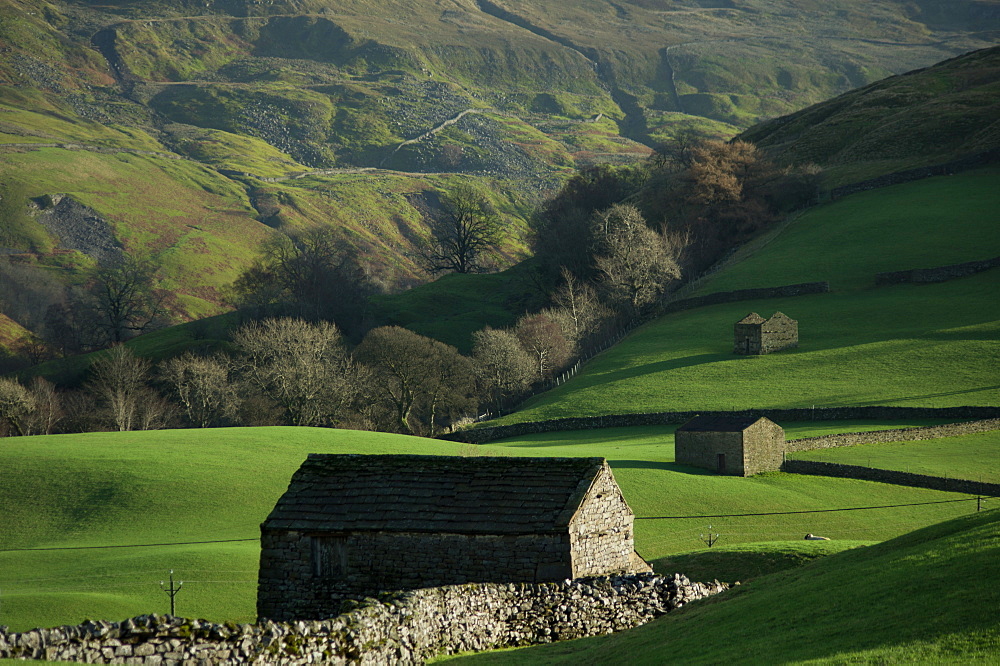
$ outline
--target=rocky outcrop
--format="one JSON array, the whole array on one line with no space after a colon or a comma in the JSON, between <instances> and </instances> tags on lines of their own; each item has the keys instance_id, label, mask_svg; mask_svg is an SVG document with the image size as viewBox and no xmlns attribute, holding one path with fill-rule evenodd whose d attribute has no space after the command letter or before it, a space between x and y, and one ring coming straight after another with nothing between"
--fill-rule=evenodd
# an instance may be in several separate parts
<instances>
[{"instance_id":1,"label":"rocky outcrop","mask_svg":"<svg viewBox=\"0 0 1000 666\"><path fill-rule=\"evenodd\" d=\"M414 590L365 600L340 616L320 621L299 621L291 623L225 624L148 614L118 623L88 621L80 625L8 634L0 628L0 657L111 664L137 664L157 666L188 664L278 664L292 666L303 664L418 664L435 655L542 643L610 633L635 627L695 600L727 590L726 583L694 584L682 575L664 576L641 574L630 576L592 578L544 584L473 584Z\"/></svg>"}]
</instances>

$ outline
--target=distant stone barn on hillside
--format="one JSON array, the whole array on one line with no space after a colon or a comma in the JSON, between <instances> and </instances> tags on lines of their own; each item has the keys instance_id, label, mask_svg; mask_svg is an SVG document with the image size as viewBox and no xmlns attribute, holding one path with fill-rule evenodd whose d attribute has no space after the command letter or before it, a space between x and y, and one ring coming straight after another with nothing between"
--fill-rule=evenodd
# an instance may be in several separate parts
<instances>
[{"instance_id":1,"label":"distant stone barn on hillside","mask_svg":"<svg viewBox=\"0 0 1000 666\"><path fill-rule=\"evenodd\" d=\"M798 322L777 311L772 317L766 320L753 311L734 325L734 353L745 355L761 355L771 353L798 346Z\"/></svg>"},{"instance_id":2,"label":"distant stone barn on hillside","mask_svg":"<svg viewBox=\"0 0 1000 666\"><path fill-rule=\"evenodd\" d=\"M781 427L764 417L725 417L704 415L695 417L675 431L675 459L677 463L690 465L712 470L725 475L750 476L761 472L780 470L785 449L785 435Z\"/></svg>"},{"instance_id":3,"label":"distant stone barn on hillside","mask_svg":"<svg viewBox=\"0 0 1000 666\"><path fill-rule=\"evenodd\" d=\"M342 598L395 589L407 589L473 582L540 582L594 575L649 571L649 567L633 550L633 516L604 458L533 458L310 454L261 528L261 553L257 608L259 617L282 621L321 618L337 613Z\"/></svg>"}]
</instances>

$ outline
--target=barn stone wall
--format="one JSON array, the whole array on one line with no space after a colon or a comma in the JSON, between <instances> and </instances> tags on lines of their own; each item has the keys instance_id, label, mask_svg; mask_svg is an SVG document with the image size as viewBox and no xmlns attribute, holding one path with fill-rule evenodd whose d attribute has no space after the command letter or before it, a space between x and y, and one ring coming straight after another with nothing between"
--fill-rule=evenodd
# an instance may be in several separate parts
<instances>
[{"instance_id":1,"label":"barn stone wall","mask_svg":"<svg viewBox=\"0 0 1000 666\"><path fill-rule=\"evenodd\" d=\"M753 323L749 324L738 323L734 325L734 353L745 355L758 355L762 353L762 334L761 325Z\"/></svg>"},{"instance_id":2,"label":"barn stone wall","mask_svg":"<svg viewBox=\"0 0 1000 666\"><path fill-rule=\"evenodd\" d=\"M786 349L798 347L798 325L796 321L779 312L766 321L761 327L761 353L764 354L777 352Z\"/></svg>"},{"instance_id":3,"label":"barn stone wall","mask_svg":"<svg viewBox=\"0 0 1000 666\"><path fill-rule=\"evenodd\" d=\"M743 475L748 476L762 472L779 470L783 460L786 445L784 431L780 426L769 421L762 420L751 425L744 432L743 449L744 453L743 466Z\"/></svg>"},{"instance_id":4,"label":"barn stone wall","mask_svg":"<svg viewBox=\"0 0 1000 666\"><path fill-rule=\"evenodd\" d=\"M634 545L633 532L633 514L622 496L609 467L605 466L595 480L576 515L571 522L569 530L572 557L573 577L580 577L618 573L632 573Z\"/></svg>"},{"instance_id":5,"label":"barn stone wall","mask_svg":"<svg viewBox=\"0 0 1000 666\"><path fill-rule=\"evenodd\" d=\"M692 601L721 592L728 585L692 583L682 575L665 576L647 575L596 578L543 584L475 584L415 590L362 601L345 614L320 621L285 623L266 622L254 625L221 624L153 615L141 616L119 623L88 621L80 625L9 634L0 626L0 658L38 659L106 664L133 664L143 666L173 666L257 664L267 666L420 664L437 655L552 642L558 640L605 634L638 626Z\"/></svg>"},{"instance_id":6,"label":"barn stone wall","mask_svg":"<svg viewBox=\"0 0 1000 666\"><path fill-rule=\"evenodd\" d=\"M725 457L725 474L744 476L743 459L743 434L739 432L716 432L678 431L675 435L675 461L680 464L690 465L718 472L718 456L722 453Z\"/></svg>"},{"instance_id":7,"label":"barn stone wall","mask_svg":"<svg viewBox=\"0 0 1000 666\"><path fill-rule=\"evenodd\" d=\"M569 534L483 535L361 532L339 535L310 534L298 531L280 532L262 530L260 569L258 589L258 617L281 621L309 618L327 617L337 612L343 599L355 596L369 596L390 589L408 589L475 582L536 582L558 580L573 577ZM326 562L325 570L317 572L317 560Z\"/></svg>"}]
</instances>

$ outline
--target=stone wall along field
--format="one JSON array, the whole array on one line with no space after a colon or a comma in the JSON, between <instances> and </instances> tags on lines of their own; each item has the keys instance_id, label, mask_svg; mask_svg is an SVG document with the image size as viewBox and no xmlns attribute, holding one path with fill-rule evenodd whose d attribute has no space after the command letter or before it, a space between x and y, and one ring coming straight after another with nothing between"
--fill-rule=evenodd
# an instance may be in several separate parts
<instances>
[{"instance_id":1,"label":"stone wall along field","mask_svg":"<svg viewBox=\"0 0 1000 666\"><path fill-rule=\"evenodd\" d=\"M1000 419L1000 407L990 406L973 406L938 408L875 406L829 407L749 410L735 412L710 410L607 415L590 417L575 417L497 426L472 428L441 435L439 439L475 444L480 444L501 439L539 433L576 430L681 424L699 415L714 415L723 417L742 416L764 416L778 423L793 422L841 420L980 419Z\"/></svg>"},{"instance_id":2,"label":"stone wall along field","mask_svg":"<svg viewBox=\"0 0 1000 666\"><path fill-rule=\"evenodd\" d=\"M221 624L153 615L141 616L119 623L89 621L79 625L9 634L0 627L0 657L110 664L133 664L149 666L225 665L246 664L293 666L309 664L419 664L436 655L543 643L615 632L638 626L685 604L726 590L729 585L691 583L685 576L640 575L596 578L541 584L476 584L419 589L365 600L348 612L331 619L278 624L270 621L254 625Z\"/></svg>"},{"instance_id":3,"label":"stone wall along field","mask_svg":"<svg viewBox=\"0 0 1000 666\"><path fill-rule=\"evenodd\" d=\"M995 484L966 480L917 474L913 473L843 464L801 460L786 460L780 470L789 473L848 478L924 488L941 491L1000 497L1000 484Z\"/></svg>"},{"instance_id":4,"label":"stone wall along field","mask_svg":"<svg viewBox=\"0 0 1000 666\"><path fill-rule=\"evenodd\" d=\"M881 286L906 283L924 284L942 282L971 275L1000 266L1000 256L989 259L962 263L930 268L878 273L875 279L876 285Z\"/></svg>"}]
</instances>

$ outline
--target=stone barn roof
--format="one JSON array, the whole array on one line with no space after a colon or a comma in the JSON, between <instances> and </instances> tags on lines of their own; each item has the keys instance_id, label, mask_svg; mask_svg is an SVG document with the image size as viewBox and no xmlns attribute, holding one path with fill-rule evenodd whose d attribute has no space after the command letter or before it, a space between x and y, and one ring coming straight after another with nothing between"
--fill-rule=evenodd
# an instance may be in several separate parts
<instances>
[{"instance_id":1,"label":"stone barn roof","mask_svg":"<svg viewBox=\"0 0 1000 666\"><path fill-rule=\"evenodd\" d=\"M741 320L736 323L738 324L763 324L766 320L755 312L751 312Z\"/></svg>"},{"instance_id":2,"label":"stone barn roof","mask_svg":"<svg viewBox=\"0 0 1000 666\"><path fill-rule=\"evenodd\" d=\"M332 532L369 531L438 532L473 534L518 534L565 531L599 472L607 465L605 458L538 458L311 454L292 478L289 487L261 527L267 529Z\"/></svg>"},{"instance_id":3,"label":"stone barn roof","mask_svg":"<svg viewBox=\"0 0 1000 666\"><path fill-rule=\"evenodd\" d=\"M759 416L729 416L699 415L678 428L677 431L705 432L742 432L763 418Z\"/></svg>"}]
</instances>

